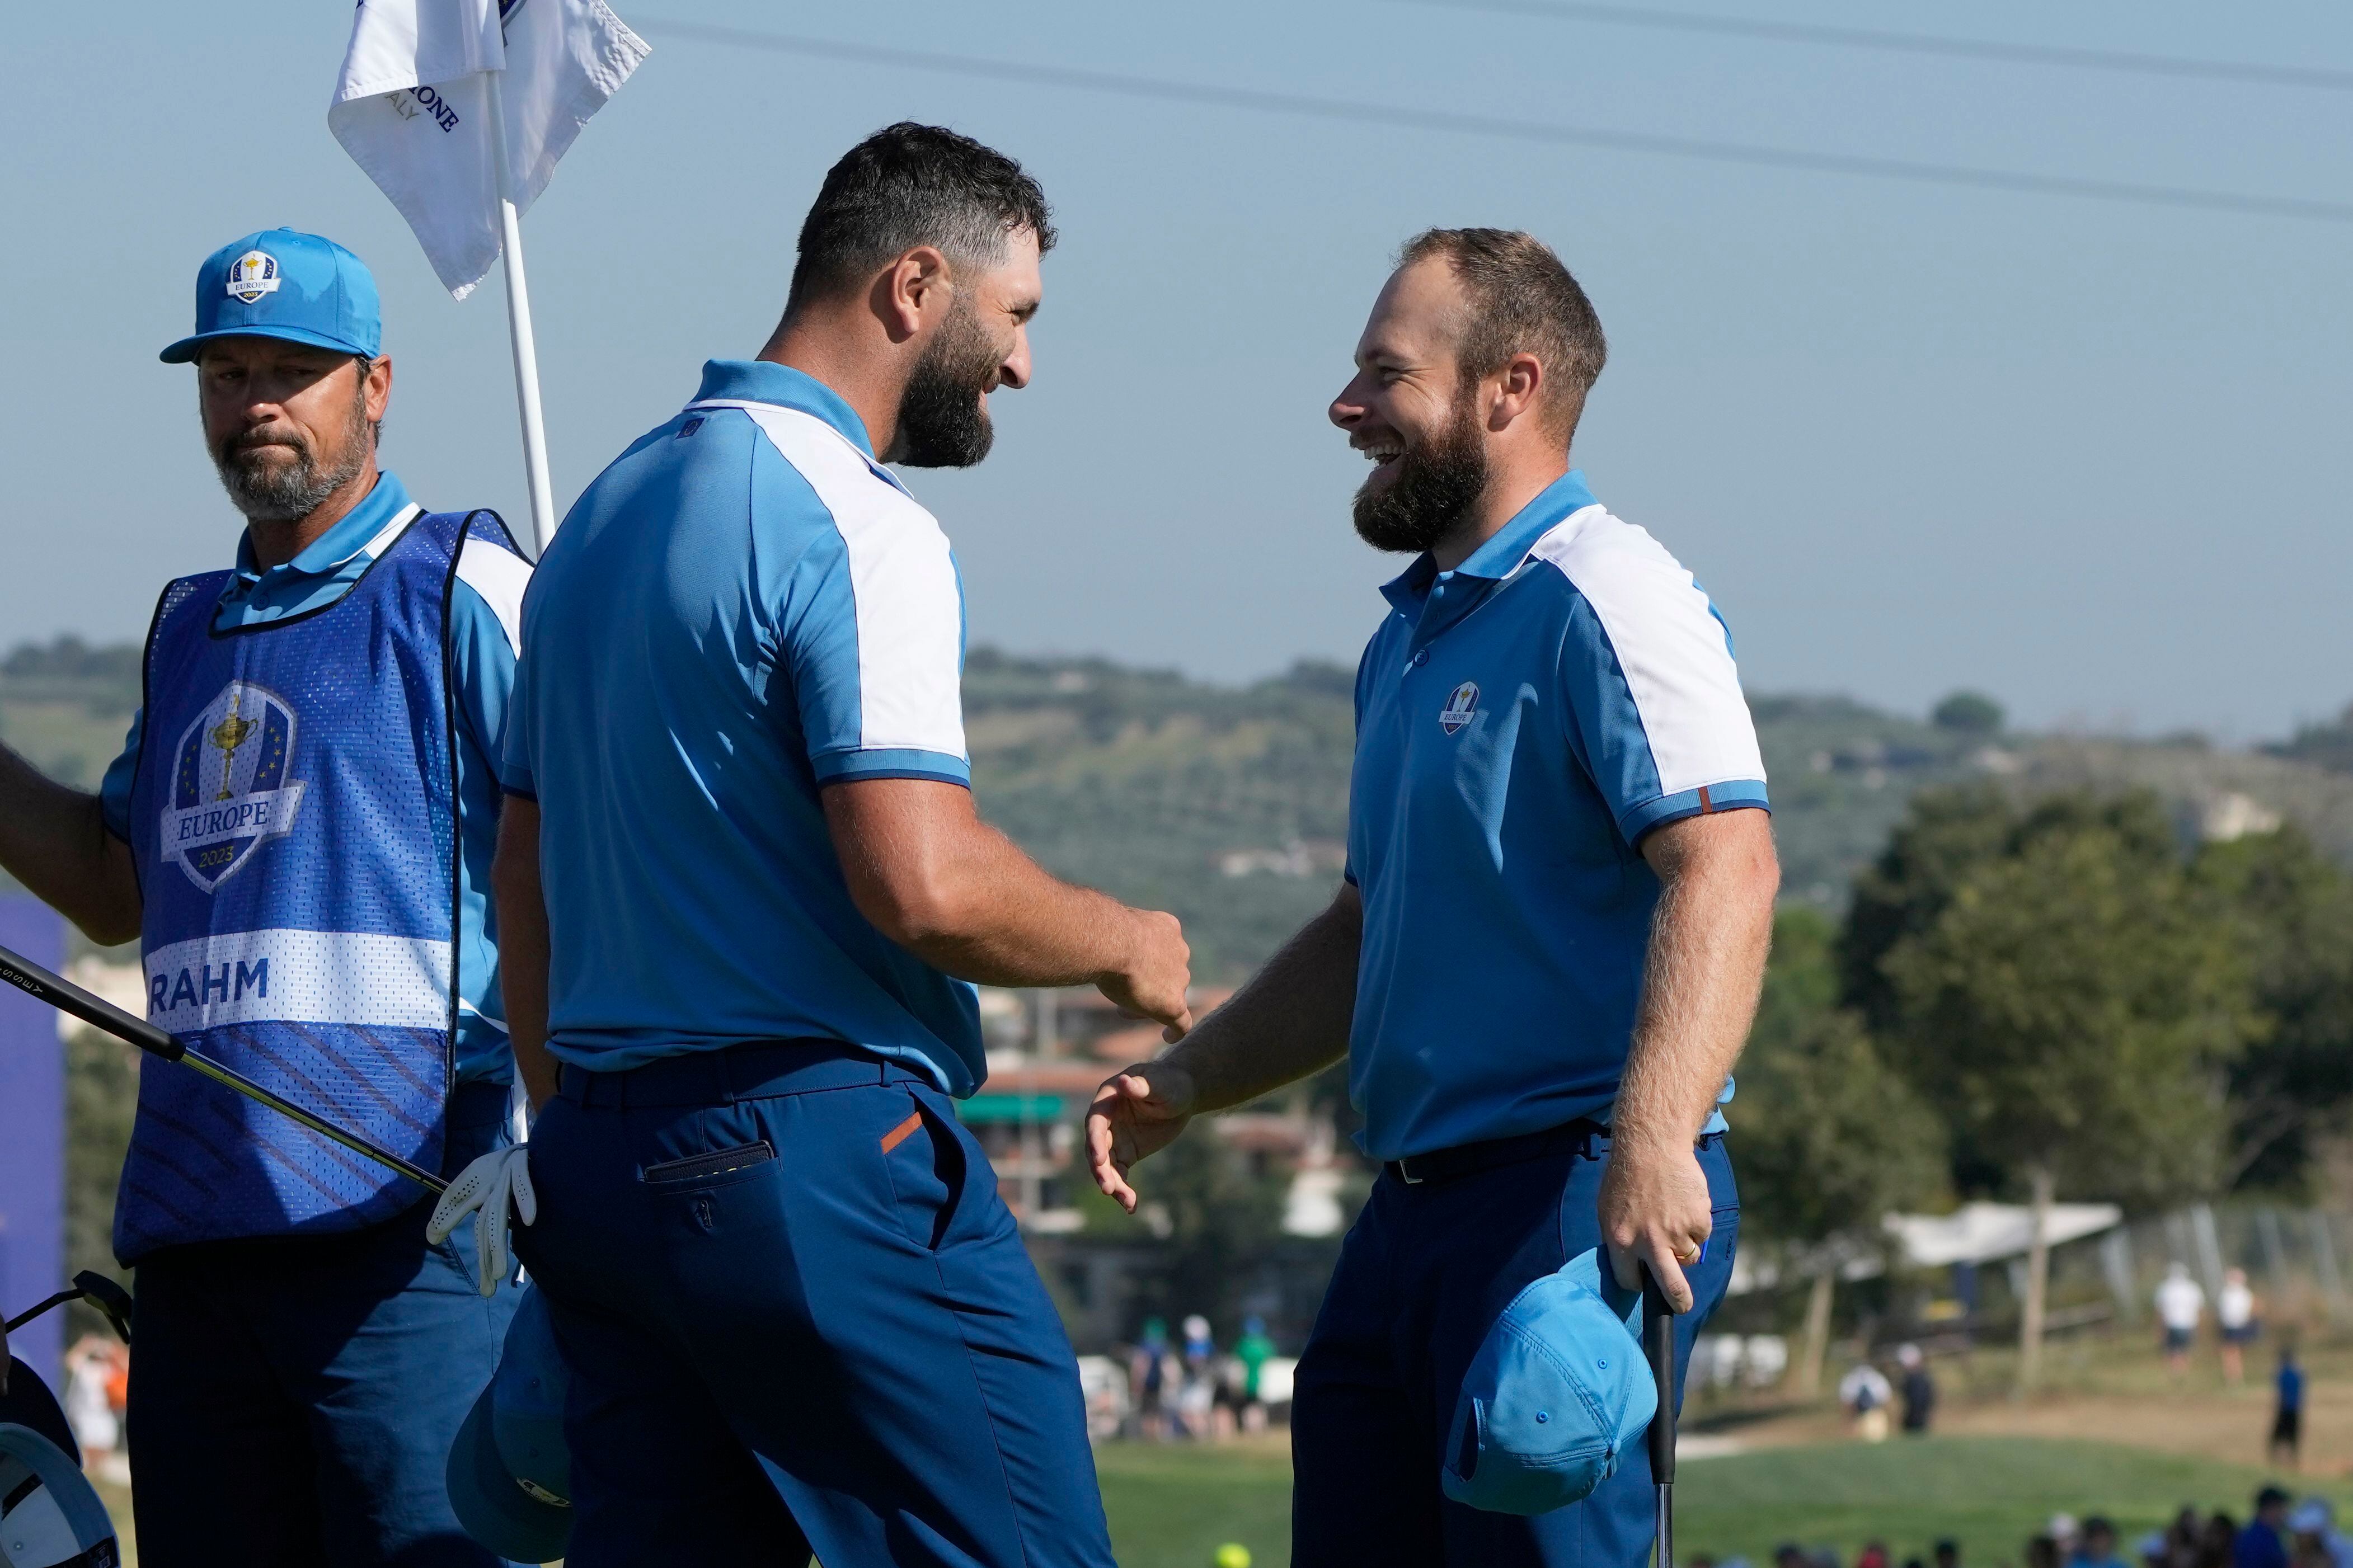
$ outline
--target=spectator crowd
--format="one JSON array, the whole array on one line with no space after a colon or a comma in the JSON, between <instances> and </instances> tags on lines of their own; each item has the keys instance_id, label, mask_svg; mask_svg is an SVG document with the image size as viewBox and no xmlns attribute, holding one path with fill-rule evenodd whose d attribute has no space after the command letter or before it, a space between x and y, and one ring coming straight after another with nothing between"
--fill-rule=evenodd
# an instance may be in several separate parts
<instances>
[{"instance_id":1,"label":"spectator crowd","mask_svg":"<svg viewBox=\"0 0 2353 1568\"><path fill-rule=\"evenodd\" d=\"M2244 1523L2226 1510L2207 1514L2185 1505L2165 1529L2147 1532L2126 1549L2114 1524L2105 1517L2059 1514L2025 1543L2019 1558L2002 1558L1998 1568L2353 1568L2353 1538L2337 1530L2333 1504L2316 1496L2296 1503L2286 1491L2268 1484L2256 1493ZM1845 1568L1834 1548L1782 1544L1773 1552L1772 1568ZM1907 1557L1900 1568L1964 1568L1961 1543L1949 1540L1936 1542L1929 1559ZM1855 1557L1852 1568L1898 1568L1885 1542L1873 1541ZM1682 1568L1750 1568L1745 1559L1687 1558Z\"/></svg>"}]
</instances>

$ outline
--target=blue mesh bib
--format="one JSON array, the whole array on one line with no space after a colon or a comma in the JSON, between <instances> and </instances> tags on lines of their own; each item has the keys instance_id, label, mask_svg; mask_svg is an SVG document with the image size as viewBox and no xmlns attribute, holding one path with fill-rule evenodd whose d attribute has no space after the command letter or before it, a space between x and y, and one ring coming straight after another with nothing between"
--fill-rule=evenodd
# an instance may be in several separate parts
<instances>
[{"instance_id":1,"label":"blue mesh bib","mask_svg":"<svg viewBox=\"0 0 2353 1568\"><path fill-rule=\"evenodd\" d=\"M458 552L469 535L512 549L494 514L410 514L372 544L373 564L332 605L265 625L216 633L211 625L227 572L179 579L164 590L146 647L143 735L131 803L132 847L143 897L142 943L150 1018L181 1038L289 1099L430 1170L440 1166L456 1009L457 812L448 607ZM161 1247L210 1240L355 1229L390 1217L426 1195L412 1184L188 1069L146 1063L119 1196L113 1245L125 1265Z\"/></svg>"}]
</instances>

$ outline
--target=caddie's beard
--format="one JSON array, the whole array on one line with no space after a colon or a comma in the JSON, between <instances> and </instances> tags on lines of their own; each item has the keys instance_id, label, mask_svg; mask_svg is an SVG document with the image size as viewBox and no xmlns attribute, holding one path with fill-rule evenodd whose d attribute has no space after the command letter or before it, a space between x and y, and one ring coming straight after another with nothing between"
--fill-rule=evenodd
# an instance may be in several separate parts
<instances>
[{"instance_id":1,"label":"caddie's beard","mask_svg":"<svg viewBox=\"0 0 2353 1568\"><path fill-rule=\"evenodd\" d=\"M1418 445L1409 445L1396 460L1398 474L1377 492L1368 479L1354 498L1354 528L1365 542L1384 552L1418 553L1430 550L1452 531L1487 486L1489 469L1474 398L1459 397L1450 424Z\"/></svg>"},{"instance_id":2,"label":"caddie's beard","mask_svg":"<svg viewBox=\"0 0 2353 1568\"><path fill-rule=\"evenodd\" d=\"M374 440L363 398L354 397L339 461L323 467L305 435L287 426L241 432L212 442L212 454L222 483L237 510L252 522L285 522L304 518L364 470Z\"/></svg>"},{"instance_id":3,"label":"caddie's beard","mask_svg":"<svg viewBox=\"0 0 2353 1568\"><path fill-rule=\"evenodd\" d=\"M961 294L913 367L901 402L895 460L913 468L962 468L979 464L992 447L994 431L984 398L1005 352L990 341Z\"/></svg>"}]
</instances>

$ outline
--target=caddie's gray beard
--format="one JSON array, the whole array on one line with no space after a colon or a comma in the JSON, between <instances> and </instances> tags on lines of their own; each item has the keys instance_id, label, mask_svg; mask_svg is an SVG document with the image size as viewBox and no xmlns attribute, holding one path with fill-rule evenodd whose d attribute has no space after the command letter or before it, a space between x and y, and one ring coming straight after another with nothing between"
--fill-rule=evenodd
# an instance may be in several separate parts
<instances>
[{"instance_id":1,"label":"caddie's gray beard","mask_svg":"<svg viewBox=\"0 0 2353 1568\"><path fill-rule=\"evenodd\" d=\"M297 433L262 442L233 437L215 445L214 457L221 482L237 510L250 521L284 522L304 518L364 470L375 439L366 419L364 402L354 398L352 419L345 431L341 459L331 468L322 466L311 446ZM262 456L272 449L292 453L292 461Z\"/></svg>"}]
</instances>

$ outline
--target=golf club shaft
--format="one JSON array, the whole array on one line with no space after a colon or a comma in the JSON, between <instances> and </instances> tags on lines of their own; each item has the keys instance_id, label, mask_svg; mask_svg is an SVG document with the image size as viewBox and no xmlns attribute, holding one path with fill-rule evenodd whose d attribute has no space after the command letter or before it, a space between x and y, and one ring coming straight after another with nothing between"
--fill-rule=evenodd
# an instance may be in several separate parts
<instances>
[{"instance_id":1,"label":"golf club shaft","mask_svg":"<svg viewBox=\"0 0 2353 1568\"><path fill-rule=\"evenodd\" d=\"M0 1323L0 1331L12 1332L56 1307L81 1297L82 1292L77 1289L58 1292L23 1312Z\"/></svg>"},{"instance_id":2,"label":"golf club shaft","mask_svg":"<svg viewBox=\"0 0 2353 1568\"><path fill-rule=\"evenodd\" d=\"M0 978L32 996L150 1054L191 1068L227 1088L277 1111L313 1131L438 1194L446 1190L447 1184L435 1174L296 1105L229 1068L190 1048L168 1032L79 987L5 947L0 947Z\"/></svg>"},{"instance_id":3,"label":"golf club shaft","mask_svg":"<svg viewBox=\"0 0 2353 1568\"><path fill-rule=\"evenodd\" d=\"M1656 1489L1657 1568L1674 1568L1672 1496L1675 1469L1676 1441L1675 1384L1676 1346L1674 1315L1660 1285L1646 1267L1643 1271L1643 1335L1645 1352L1655 1378L1657 1406L1649 1435L1649 1450Z\"/></svg>"}]
</instances>

